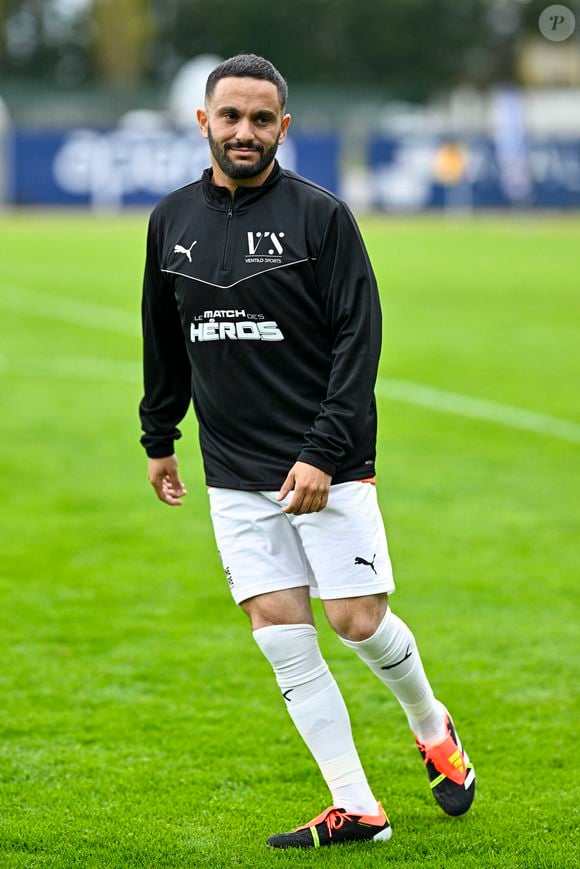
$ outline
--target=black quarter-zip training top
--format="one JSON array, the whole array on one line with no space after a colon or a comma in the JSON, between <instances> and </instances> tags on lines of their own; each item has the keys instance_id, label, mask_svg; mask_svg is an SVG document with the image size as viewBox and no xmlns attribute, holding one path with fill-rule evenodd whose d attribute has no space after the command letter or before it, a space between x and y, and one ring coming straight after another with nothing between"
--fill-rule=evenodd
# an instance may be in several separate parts
<instances>
[{"instance_id":1,"label":"black quarter-zip training top","mask_svg":"<svg viewBox=\"0 0 580 869\"><path fill-rule=\"evenodd\" d=\"M199 180L166 196L153 211L149 225L143 295L144 367L145 394L141 402L142 443L150 457L169 456L192 397L197 417L207 485L236 489L276 491L297 459L331 474L335 483L366 478L375 474L376 410L373 392L381 344L381 314L375 278L358 228L348 207L329 192L276 164L262 187L238 187L233 200L226 188L214 186L210 169Z\"/></svg>"}]
</instances>

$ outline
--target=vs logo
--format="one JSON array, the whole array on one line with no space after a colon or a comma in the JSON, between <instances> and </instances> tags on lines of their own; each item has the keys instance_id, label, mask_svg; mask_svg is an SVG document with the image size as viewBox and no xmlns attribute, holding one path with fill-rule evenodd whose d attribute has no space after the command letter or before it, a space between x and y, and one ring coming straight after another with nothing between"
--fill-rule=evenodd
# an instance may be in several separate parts
<instances>
[{"instance_id":1,"label":"vs logo","mask_svg":"<svg viewBox=\"0 0 580 869\"><path fill-rule=\"evenodd\" d=\"M248 248L248 256L266 255L271 256L281 256L283 253L283 247L280 240L286 236L284 232L273 233L265 230L265 232L247 232ZM261 246L266 239L269 247Z\"/></svg>"}]
</instances>

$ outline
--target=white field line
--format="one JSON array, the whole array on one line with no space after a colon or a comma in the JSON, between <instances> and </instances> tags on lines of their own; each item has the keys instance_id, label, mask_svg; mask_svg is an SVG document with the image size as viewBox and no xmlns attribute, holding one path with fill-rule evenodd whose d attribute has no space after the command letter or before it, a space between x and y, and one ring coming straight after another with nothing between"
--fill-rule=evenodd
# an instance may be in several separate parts
<instances>
[{"instance_id":1,"label":"white field line","mask_svg":"<svg viewBox=\"0 0 580 869\"><path fill-rule=\"evenodd\" d=\"M380 378L377 383L376 394L383 398L422 407L430 410L498 424L509 428L518 429L575 443L580 443L580 425L567 420L522 409L493 401L441 390L428 386L392 378Z\"/></svg>"},{"instance_id":2,"label":"white field line","mask_svg":"<svg viewBox=\"0 0 580 869\"><path fill-rule=\"evenodd\" d=\"M575 443L580 443L580 425L561 419L520 409L512 406L444 391L402 380L381 378L377 382L376 391L377 397L421 407L429 410L501 425L508 428L518 429ZM0 373L23 375L35 378L57 378L120 382L136 385L141 384L142 370L140 363L118 362L113 360L70 357L10 356L0 355Z\"/></svg>"},{"instance_id":3,"label":"white field line","mask_svg":"<svg viewBox=\"0 0 580 869\"><path fill-rule=\"evenodd\" d=\"M139 314L127 312L117 308L92 302L80 301L48 293L44 293L2 284L0 288L0 308L30 317L37 317L61 321L98 329L138 338L141 334Z\"/></svg>"},{"instance_id":4,"label":"white field line","mask_svg":"<svg viewBox=\"0 0 580 869\"><path fill-rule=\"evenodd\" d=\"M497 424L509 428L522 430L580 444L580 425L570 421L496 402L437 389L433 387L393 378L378 378L375 393L382 398L421 407L429 410ZM2 285L7 294L0 293L0 307L29 316L43 317L109 331L133 337L140 336L139 316L116 308L11 286ZM130 382L138 382L141 377L141 367L134 363L121 363L110 360L66 357L36 358L19 357L15 358L0 356L0 370L37 376L67 377Z\"/></svg>"}]
</instances>

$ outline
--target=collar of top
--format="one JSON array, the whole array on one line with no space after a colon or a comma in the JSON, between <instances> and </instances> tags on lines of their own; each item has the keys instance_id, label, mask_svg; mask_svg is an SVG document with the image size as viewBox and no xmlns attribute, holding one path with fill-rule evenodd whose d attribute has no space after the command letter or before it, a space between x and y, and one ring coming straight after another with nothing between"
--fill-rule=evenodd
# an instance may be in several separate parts
<instances>
[{"instance_id":1,"label":"collar of top","mask_svg":"<svg viewBox=\"0 0 580 869\"><path fill-rule=\"evenodd\" d=\"M212 169L208 168L203 171L202 178L202 186L204 198L207 204L220 210L229 210L231 204L233 203L237 209L244 207L259 199L266 194L279 182L283 174L282 170L277 160L275 160L273 169L267 179L262 185L254 187L237 186L232 200L228 189L212 183Z\"/></svg>"}]
</instances>

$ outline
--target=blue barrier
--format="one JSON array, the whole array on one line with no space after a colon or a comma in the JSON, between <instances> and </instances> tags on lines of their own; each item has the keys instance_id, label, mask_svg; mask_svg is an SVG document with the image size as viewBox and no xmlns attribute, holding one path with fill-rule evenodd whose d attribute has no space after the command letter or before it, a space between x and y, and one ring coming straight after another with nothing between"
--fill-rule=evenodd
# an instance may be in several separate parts
<instances>
[{"instance_id":1,"label":"blue barrier","mask_svg":"<svg viewBox=\"0 0 580 869\"><path fill-rule=\"evenodd\" d=\"M16 130L12 136L9 178L9 199L16 205L66 205L114 208L123 206L152 205L168 192L196 180L209 163L208 144L199 135L168 130L144 132L120 127L112 130L86 129L51 131ZM278 157L283 166L308 177L335 193L339 186L338 165L339 143L337 135L293 135L279 148Z\"/></svg>"},{"instance_id":2,"label":"blue barrier","mask_svg":"<svg viewBox=\"0 0 580 869\"><path fill-rule=\"evenodd\" d=\"M460 142L446 142L434 137L390 137L376 136L369 142L368 160L372 175L372 206L386 210L414 211L447 206L469 208L580 208L580 139L544 139L528 140L525 149L511 153L491 138L464 139Z\"/></svg>"},{"instance_id":3,"label":"blue barrier","mask_svg":"<svg viewBox=\"0 0 580 869\"><path fill-rule=\"evenodd\" d=\"M498 139L482 138L447 144L437 137L374 136L367 147L371 197L370 205L381 210L412 211L442 207L481 208L580 208L580 140L531 140L521 148L507 148ZM207 143L197 134L167 130L143 132L120 127L112 130L80 129L52 131L15 130L12 137L8 184L9 201L19 205L65 205L116 208L124 206L151 206L165 194L198 178L209 162ZM278 152L280 163L334 192L340 192L338 135L292 135ZM455 157L444 154L448 148L456 149Z\"/></svg>"}]
</instances>

